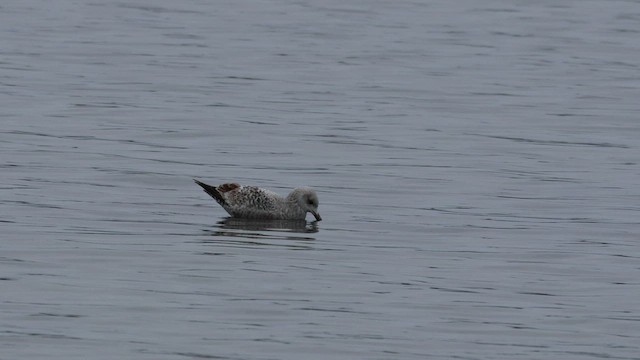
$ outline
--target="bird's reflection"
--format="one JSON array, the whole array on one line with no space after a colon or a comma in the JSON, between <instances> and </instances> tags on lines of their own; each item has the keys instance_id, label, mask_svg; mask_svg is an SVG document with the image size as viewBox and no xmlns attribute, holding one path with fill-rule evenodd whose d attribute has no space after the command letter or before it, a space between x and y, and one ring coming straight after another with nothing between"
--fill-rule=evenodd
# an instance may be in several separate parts
<instances>
[{"instance_id":1,"label":"bird's reflection","mask_svg":"<svg viewBox=\"0 0 640 360\"><path fill-rule=\"evenodd\" d=\"M318 232L318 226L317 221L312 222L308 222L305 220L274 220L252 219L245 219L228 217L222 220L217 223L218 227L222 229L258 231L274 231L300 233L314 233Z\"/></svg>"},{"instance_id":2,"label":"bird's reflection","mask_svg":"<svg viewBox=\"0 0 640 360\"><path fill-rule=\"evenodd\" d=\"M315 240L314 236L307 235L318 232L318 226L317 222L307 222L304 220L267 220L245 219L233 218L229 217L217 222L214 229L204 231L214 237L202 240L203 243L240 247L259 247L268 246L283 247L298 250L307 250L312 249L309 242Z\"/></svg>"}]
</instances>

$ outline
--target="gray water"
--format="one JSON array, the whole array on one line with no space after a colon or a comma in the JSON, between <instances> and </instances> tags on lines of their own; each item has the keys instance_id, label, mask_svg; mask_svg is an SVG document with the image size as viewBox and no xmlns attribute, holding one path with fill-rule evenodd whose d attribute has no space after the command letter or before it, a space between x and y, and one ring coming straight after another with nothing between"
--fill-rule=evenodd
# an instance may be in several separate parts
<instances>
[{"instance_id":1,"label":"gray water","mask_svg":"<svg viewBox=\"0 0 640 360\"><path fill-rule=\"evenodd\" d=\"M0 359L640 359L640 2L629 0L539 1L203 1L20 0L0 3L0 195ZM229 181L262 186L282 194L301 184L317 189L323 221L289 224L228 220L226 213L191 181L194 177L213 184Z\"/></svg>"}]
</instances>

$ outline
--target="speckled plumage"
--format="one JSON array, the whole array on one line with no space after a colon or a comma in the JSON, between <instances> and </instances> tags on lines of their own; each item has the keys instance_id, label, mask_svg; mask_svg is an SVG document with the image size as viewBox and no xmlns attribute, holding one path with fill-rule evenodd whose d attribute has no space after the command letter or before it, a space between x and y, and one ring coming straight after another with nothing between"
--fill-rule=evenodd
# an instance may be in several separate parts
<instances>
[{"instance_id":1,"label":"speckled plumage","mask_svg":"<svg viewBox=\"0 0 640 360\"><path fill-rule=\"evenodd\" d=\"M318 204L318 199L315 191L307 187L303 187L295 188L287 197L283 197L271 191L261 188L253 186L243 186L236 183L227 183L216 186L206 184L194 179L195 182L200 186L211 196L233 217L241 218L262 219L295 220L305 219L307 212L310 212L319 222L321 218L317 210Z\"/></svg>"}]
</instances>

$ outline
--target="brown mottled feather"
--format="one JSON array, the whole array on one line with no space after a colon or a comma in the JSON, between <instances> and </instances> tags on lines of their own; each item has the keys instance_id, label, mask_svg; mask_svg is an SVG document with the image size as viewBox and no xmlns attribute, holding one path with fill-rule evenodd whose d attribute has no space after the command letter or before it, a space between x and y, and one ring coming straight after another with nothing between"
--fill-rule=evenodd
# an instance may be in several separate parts
<instances>
[{"instance_id":1,"label":"brown mottled feather","mask_svg":"<svg viewBox=\"0 0 640 360\"><path fill-rule=\"evenodd\" d=\"M240 187L240 185L236 183L227 183L219 185L216 189L220 192L223 193L231 191Z\"/></svg>"}]
</instances>

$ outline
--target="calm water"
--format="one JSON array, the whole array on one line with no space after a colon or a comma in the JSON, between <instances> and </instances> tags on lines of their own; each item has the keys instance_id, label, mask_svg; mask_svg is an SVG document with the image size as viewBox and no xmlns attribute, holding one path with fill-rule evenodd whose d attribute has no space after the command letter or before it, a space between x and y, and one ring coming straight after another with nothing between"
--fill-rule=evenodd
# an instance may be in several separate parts
<instances>
[{"instance_id":1,"label":"calm water","mask_svg":"<svg viewBox=\"0 0 640 360\"><path fill-rule=\"evenodd\" d=\"M539 1L169 1L25 0L0 3L0 139L1 159L0 256L0 359L532 359L640 359L640 2L631 0ZM231 180L263 186L284 194L297 185L314 186L319 193L322 223L250 223L226 219L226 213L191 181L193 176L214 184Z\"/></svg>"}]
</instances>

